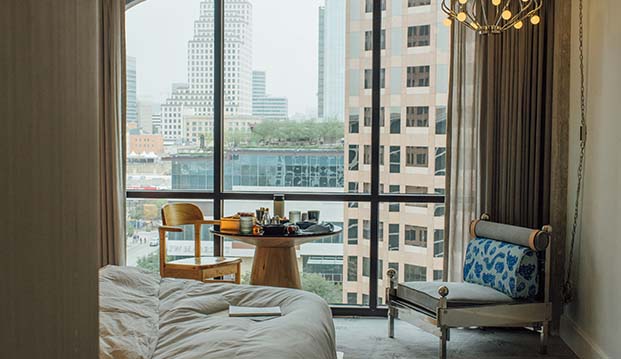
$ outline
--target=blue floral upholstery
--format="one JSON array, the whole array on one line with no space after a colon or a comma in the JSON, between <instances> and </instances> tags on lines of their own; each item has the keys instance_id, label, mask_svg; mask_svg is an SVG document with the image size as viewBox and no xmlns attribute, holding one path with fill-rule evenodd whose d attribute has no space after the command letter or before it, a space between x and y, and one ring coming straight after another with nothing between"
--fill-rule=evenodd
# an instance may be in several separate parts
<instances>
[{"instance_id":1,"label":"blue floral upholstery","mask_svg":"<svg viewBox=\"0 0 621 359\"><path fill-rule=\"evenodd\" d=\"M493 288L515 299L523 299L536 297L538 290L538 262L536 253L530 248L505 242L484 238L476 238L468 244L464 266L464 281Z\"/></svg>"}]
</instances>

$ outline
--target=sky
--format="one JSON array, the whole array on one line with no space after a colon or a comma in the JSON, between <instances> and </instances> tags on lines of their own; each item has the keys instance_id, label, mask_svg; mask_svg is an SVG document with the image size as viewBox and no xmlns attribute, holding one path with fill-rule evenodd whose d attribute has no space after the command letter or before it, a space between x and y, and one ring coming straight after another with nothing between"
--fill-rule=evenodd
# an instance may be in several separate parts
<instances>
[{"instance_id":1,"label":"sky","mask_svg":"<svg viewBox=\"0 0 621 359\"><path fill-rule=\"evenodd\" d=\"M324 0L250 0L253 5L253 69L266 71L267 79L267 93L276 96L284 96L288 98L290 115L316 111L318 24L318 7L323 4ZM137 69L137 98L159 102L166 98L170 92L172 83L187 82L187 41L192 38L194 21L198 18L200 0L148 0L128 10L126 16L127 46L127 55L136 57Z\"/></svg>"}]
</instances>

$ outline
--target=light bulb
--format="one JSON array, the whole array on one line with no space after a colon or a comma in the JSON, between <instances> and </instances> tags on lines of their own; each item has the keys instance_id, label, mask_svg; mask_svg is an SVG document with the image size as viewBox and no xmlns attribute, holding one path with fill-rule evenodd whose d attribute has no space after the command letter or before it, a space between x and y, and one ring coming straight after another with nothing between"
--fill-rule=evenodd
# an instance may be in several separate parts
<instances>
[{"instance_id":1,"label":"light bulb","mask_svg":"<svg viewBox=\"0 0 621 359\"><path fill-rule=\"evenodd\" d=\"M509 20L512 16L512 14L510 10L504 10L501 15L501 17L505 20Z\"/></svg>"},{"instance_id":2,"label":"light bulb","mask_svg":"<svg viewBox=\"0 0 621 359\"><path fill-rule=\"evenodd\" d=\"M443 20L443 24L448 27L450 27L452 23L452 20L450 18L446 18Z\"/></svg>"},{"instance_id":3,"label":"light bulb","mask_svg":"<svg viewBox=\"0 0 621 359\"><path fill-rule=\"evenodd\" d=\"M531 23L534 25L535 25L539 24L541 19L540 18L538 15L533 15L530 19Z\"/></svg>"},{"instance_id":4,"label":"light bulb","mask_svg":"<svg viewBox=\"0 0 621 359\"><path fill-rule=\"evenodd\" d=\"M465 21L467 17L465 12L459 12L457 16L457 20L461 22Z\"/></svg>"},{"instance_id":5,"label":"light bulb","mask_svg":"<svg viewBox=\"0 0 621 359\"><path fill-rule=\"evenodd\" d=\"M492 0L492 4L495 6L499 6L501 2L501 0Z\"/></svg>"},{"instance_id":6,"label":"light bulb","mask_svg":"<svg viewBox=\"0 0 621 359\"><path fill-rule=\"evenodd\" d=\"M464 4L466 4L468 0L459 0L459 3L463 5Z\"/></svg>"},{"instance_id":7,"label":"light bulb","mask_svg":"<svg viewBox=\"0 0 621 359\"><path fill-rule=\"evenodd\" d=\"M518 21L518 22L514 24L514 28L519 30L520 29L523 27L523 23L522 21Z\"/></svg>"}]
</instances>

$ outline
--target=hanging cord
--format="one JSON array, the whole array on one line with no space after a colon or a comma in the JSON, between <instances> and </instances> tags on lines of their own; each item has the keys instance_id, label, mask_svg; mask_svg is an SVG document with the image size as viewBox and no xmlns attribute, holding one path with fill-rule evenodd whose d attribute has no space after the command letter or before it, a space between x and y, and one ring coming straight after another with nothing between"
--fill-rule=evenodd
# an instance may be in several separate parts
<instances>
[{"instance_id":1,"label":"hanging cord","mask_svg":"<svg viewBox=\"0 0 621 359\"><path fill-rule=\"evenodd\" d=\"M586 112L585 84L584 65L584 36L583 13L583 0L579 0L579 38L580 82L581 110L580 137L580 151L578 168L577 173L577 185L573 219L567 275L563 289L563 302L566 304L572 302L574 298L573 284L571 275L572 273L573 261L578 220L580 212L580 202L584 173L584 164L587 135Z\"/></svg>"}]
</instances>

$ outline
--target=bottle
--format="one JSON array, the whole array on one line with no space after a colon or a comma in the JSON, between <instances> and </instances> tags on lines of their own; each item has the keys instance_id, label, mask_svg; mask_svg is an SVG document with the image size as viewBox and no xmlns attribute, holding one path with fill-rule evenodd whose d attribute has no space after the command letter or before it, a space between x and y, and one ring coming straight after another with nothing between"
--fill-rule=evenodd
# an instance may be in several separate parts
<instances>
[{"instance_id":1,"label":"bottle","mask_svg":"<svg viewBox=\"0 0 621 359\"><path fill-rule=\"evenodd\" d=\"M274 194L273 204L274 212L274 216L277 216L281 218L284 218L285 214L285 202L284 195L282 194L276 194L275 196Z\"/></svg>"}]
</instances>

